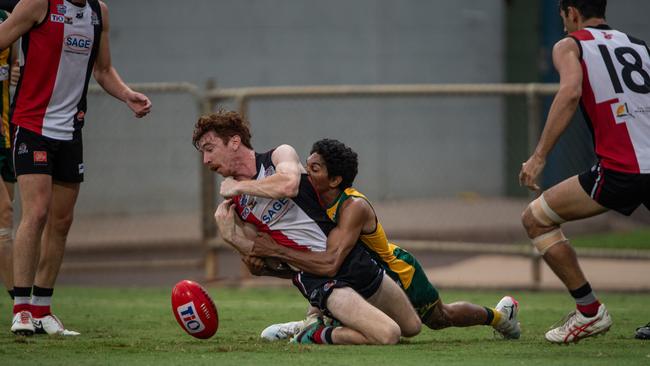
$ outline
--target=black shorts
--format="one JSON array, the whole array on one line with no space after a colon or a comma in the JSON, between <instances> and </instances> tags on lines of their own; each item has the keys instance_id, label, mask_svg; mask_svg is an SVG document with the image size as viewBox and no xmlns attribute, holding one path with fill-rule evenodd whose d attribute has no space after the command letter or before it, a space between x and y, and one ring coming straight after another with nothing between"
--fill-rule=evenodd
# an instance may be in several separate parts
<instances>
[{"instance_id":1,"label":"black shorts","mask_svg":"<svg viewBox=\"0 0 650 366\"><path fill-rule=\"evenodd\" d=\"M16 128L13 150L16 176L28 174L42 174L51 175L53 179L62 182L77 183L82 182L84 177L83 148L81 131L75 131L72 140L58 140L46 137L34 132L21 127Z\"/></svg>"},{"instance_id":2,"label":"black shorts","mask_svg":"<svg viewBox=\"0 0 650 366\"><path fill-rule=\"evenodd\" d=\"M16 178L13 166L13 159L11 149L4 148L0 148L0 175L4 182L12 183L16 183Z\"/></svg>"},{"instance_id":3,"label":"black shorts","mask_svg":"<svg viewBox=\"0 0 650 366\"><path fill-rule=\"evenodd\" d=\"M293 280L294 284L308 301L312 305L329 314L326 306L328 298L334 288L350 287L366 299L372 296L379 288L383 279L384 271L364 248L362 244L357 243L348 255L341 266L336 276L332 278L321 277L302 272L295 275Z\"/></svg>"},{"instance_id":4,"label":"black shorts","mask_svg":"<svg viewBox=\"0 0 650 366\"><path fill-rule=\"evenodd\" d=\"M650 210L650 174L635 174L619 172L604 168L599 164L597 164L589 170L579 175L579 182L587 194L602 206L628 216L643 203Z\"/></svg>"}]
</instances>

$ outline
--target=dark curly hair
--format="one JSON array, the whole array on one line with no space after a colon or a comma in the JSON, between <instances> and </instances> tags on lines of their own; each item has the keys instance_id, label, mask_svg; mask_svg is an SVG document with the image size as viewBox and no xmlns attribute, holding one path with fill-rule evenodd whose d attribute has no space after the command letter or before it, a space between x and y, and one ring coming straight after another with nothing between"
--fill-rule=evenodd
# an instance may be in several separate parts
<instances>
[{"instance_id":1,"label":"dark curly hair","mask_svg":"<svg viewBox=\"0 0 650 366\"><path fill-rule=\"evenodd\" d=\"M240 136L242 144L252 150L251 139L251 135L249 127L249 122L237 112L220 109L215 113L209 115L201 116L194 127L192 142L195 148L199 149L198 143L203 135L210 131L214 131L223 142L227 144L231 137L236 135Z\"/></svg>"},{"instance_id":2,"label":"dark curly hair","mask_svg":"<svg viewBox=\"0 0 650 366\"><path fill-rule=\"evenodd\" d=\"M606 7L607 5L607 0L559 0L559 8L564 11L568 11L568 7L573 7L577 9L580 13L584 19L599 18L605 18Z\"/></svg>"},{"instance_id":3,"label":"dark curly hair","mask_svg":"<svg viewBox=\"0 0 650 366\"><path fill-rule=\"evenodd\" d=\"M317 153L321 156L325 163L328 171L328 177L332 178L340 175L342 178L339 188L344 189L351 187L358 172L358 154L338 140L325 138L315 142L312 147L310 154Z\"/></svg>"}]
</instances>

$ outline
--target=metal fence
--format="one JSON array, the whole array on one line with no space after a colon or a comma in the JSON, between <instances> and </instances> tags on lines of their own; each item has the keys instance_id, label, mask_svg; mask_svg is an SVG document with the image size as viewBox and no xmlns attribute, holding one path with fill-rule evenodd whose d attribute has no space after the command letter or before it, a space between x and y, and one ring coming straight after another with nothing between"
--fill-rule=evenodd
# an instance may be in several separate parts
<instances>
[{"instance_id":1,"label":"metal fence","mask_svg":"<svg viewBox=\"0 0 650 366\"><path fill-rule=\"evenodd\" d=\"M555 84L454 84L432 85L351 85L329 86L279 87L259 87L218 89L209 83L204 91L191 84L156 83L131 85L136 90L147 92L179 92L191 95L196 101L197 115L213 112L218 104L234 103L238 111L244 115L248 115L252 103L267 100L282 100L300 98L336 98L340 99L366 97L378 98L450 96L473 97L498 96L519 96L525 98L527 111L528 135L527 144L531 153L538 140L542 122L542 99L555 93L559 86ZM205 277L209 280L216 279L219 274L218 260L219 252L228 247L219 238L213 217L219 198L216 192L217 175L202 167L200 175L200 189L201 244L205 252L205 257L201 264L205 270ZM540 288L541 276L540 256L530 245L505 245L482 243L471 243L401 240L400 244L406 249L453 253L494 254L521 256L531 258L531 278L530 289ZM579 250L580 256L602 258L633 259L650 259L650 253L643 251ZM175 265L169 261L164 261L159 265L166 266ZM101 89L94 87L90 92L99 93ZM245 277L248 272L242 269L242 273Z\"/></svg>"},{"instance_id":2,"label":"metal fence","mask_svg":"<svg viewBox=\"0 0 650 366\"><path fill-rule=\"evenodd\" d=\"M367 97L390 98L408 96L461 96L466 97L489 96L525 96L527 105L528 135L529 153L533 149L538 139L541 126L541 98L556 93L559 86L552 84L441 84L439 85L351 85L329 86L279 87L264 87L221 89L210 89L206 91L204 104L206 112L213 110L217 104L230 100L235 102L240 113L247 116L251 102L269 99L307 98L336 98ZM217 230L213 217L218 200L215 190L215 175L204 169L202 176L201 191L203 196L202 219L202 236L206 249L206 277L210 279L218 276L218 252L226 245L217 236ZM538 288L541 280L540 258L529 246L517 247L510 245L499 245L443 243L400 241L406 249L415 249L450 252L492 253L529 256L531 260L531 288ZM244 269L241 273L248 273Z\"/></svg>"}]
</instances>

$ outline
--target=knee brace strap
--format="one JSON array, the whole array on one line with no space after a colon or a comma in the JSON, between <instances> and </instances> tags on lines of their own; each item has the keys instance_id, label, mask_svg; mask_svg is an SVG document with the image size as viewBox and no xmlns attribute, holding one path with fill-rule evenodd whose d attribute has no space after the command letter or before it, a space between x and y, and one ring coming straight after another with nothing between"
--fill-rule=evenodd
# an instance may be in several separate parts
<instances>
[{"instance_id":1,"label":"knee brace strap","mask_svg":"<svg viewBox=\"0 0 650 366\"><path fill-rule=\"evenodd\" d=\"M0 228L0 239L5 238L7 238L11 239L12 235L12 228Z\"/></svg>"},{"instance_id":2,"label":"knee brace strap","mask_svg":"<svg viewBox=\"0 0 650 366\"><path fill-rule=\"evenodd\" d=\"M0 250L2 250L5 248L9 248L12 242L12 228L0 228Z\"/></svg>"},{"instance_id":3,"label":"knee brace strap","mask_svg":"<svg viewBox=\"0 0 650 366\"><path fill-rule=\"evenodd\" d=\"M553 226L561 224L567 221L562 219L559 215L552 210L544 198L543 193L542 195L530 203L531 213L539 223L544 226Z\"/></svg>"},{"instance_id":4,"label":"knee brace strap","mask_svg":"<svg viewBox=\"0 0 650 366\"><path fill-rule=\"evenodd\" d=\"M541 254L544 255L549 248L556 244L567 240L560 228L554 230L547 233L541 235L531 240L533 244Z\"/></svg>"}]
</instances>

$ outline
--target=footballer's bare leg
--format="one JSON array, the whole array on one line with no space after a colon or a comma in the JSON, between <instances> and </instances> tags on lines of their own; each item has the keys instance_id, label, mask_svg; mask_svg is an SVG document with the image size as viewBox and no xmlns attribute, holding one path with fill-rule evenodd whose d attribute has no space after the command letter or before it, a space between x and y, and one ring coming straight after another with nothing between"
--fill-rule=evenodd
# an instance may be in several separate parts
<instances>
[{"instance_id":1,"label":"footballer's bare leg","mask_svg":"<svg viewBox=\"0 0 650 366\"><path fill-rule=\"evenodd\" d=\"M584 190L579 183L578 176L574 176L552 187L543 193L543 197L549 208L565 221L571 221L599 215L609 210L592 199ZM543 255L544 260L569 290L574 290L585 284L587 280L582 271L573 248L566 239L551 245ZM529 204L522 216L522 222L530 239L534 239L551 232L560 229L560 225L555 223L546 224L539 221L532 212L533 208Z\"/></svg>"},{"instance_id":2,"label":"footballer's bare leg","mask_svg":"<svg viewBox=\"0 0 650 366\"><path fill-rule=\"evenodd\" d=\"M581 219L604 213L607 209L593 200L584 190L579 181L578 176L574 176L554 186L546 191L526 208L522 217L522 222L535 247L539 250L547 264L565 285L576 302L576 311L571 312L562 325L550 330L545 334L545 338L552 343L563 343L576 342L583 338L607 332L611 326L612 320L607 311L605 305L600 302L591 287L579 264L576 253L562 232L560 226L563 222Z\"/></svg>"},{"instance_id":3,"label":"footballer's bare leg","mask_svg":"<svg viewBox=\"0 0 650 366\"><path fill-rule=\"evenodd\" d=\"M52 176L41 174L18 175L18 184L21 194L22 217L18 226L13 250L14 270L14 283L15 287L31 288L33 284L38 261L40 240L47 220L52 194Z\"/></svg>"},{"instance_id":4,"label":"footballer's bare leg","mask_svg":"<svg viewBox=\"0 0 650 366\"><path fill-rule=\"evenodd\" d=\"M334 328L332 332L332 339L334 344L369 344L382 345L395 344L399 342L401 331L399 325L387 315L364 299L364 298L351 288L345 287L334 289L327 300L327 307L334 317L340 321L344 326Z\"/></svg>"},{"instance_id":5,"label":"footballer's bare leg","mask_svg":"<svg viewBox=\"0 0 650 366\"><path fill-rule=\"evenodd\" d=\"M38 266L38 270L35 279L34 285L45 288L53 288L60 269L64 254L68 234L73 221L74 207L78 196L80 185L79 183L66 183L56 181L53 186L52 199L49 214L43 235L40 260Z\"/></svg>"},{"instance_id":6,"label":"footballer's bare leg","mask_svg":"<svg viewBox=\"0 0 650 366\"><path fill-rule=\"evenodd\" d=\"M78 332L67 330L56 316L52 314L50 307L55 284L62 262L68 233L72 223L74 208L80 187L80 183L66 183L55 181L52 196L49 213L42 240L40 261L39 262L34 284L34 289L31 308L37 333L54 335L73 336L79 335Z\"/></svg>"},{"instance_id":7,"label":"footballer's bare leg","mask_svg":"<svg viewBox=\"0 0 650 366\"><path fill-rule=\"evenodd\" d=\"M485 307L463 301L445 304L440 300L434 307L430 317L425 322L429 328L438 330L450 327L466 327L480 325L485 325L488 317Z\"/></svg>"},{"instance_id":8,"label":"footballer's bare leg","mask_svg":"<svg viewBox=\"0 0 650 366\"><path fill-rule=\"evenodd\" d=\"M11 330L14 334L28 336L34 334L35 328L32 321L31 304L31 293L38 261L40 240L47 218L52 192L52 181L51 176L42 174L28 174L18 176L18 183L21 194L22 217L17 231L13 249L14 300L13 315Z\"/></svg>"},{"instance_id":9,"label":"footballer's bare leg","mask_svg":"<svg viewBox=\"0 0 650 366\"><path fill-rule=\"evenodd\" d=\"M421 329L421 321L405 293L390 277L385 274L379 289L367 301L382 311L396 322L399 326L401 330L401 335L407 337L412 337L418 334Z\"/></svg>"},{"instance_id":10,"label":"footballer's bare leg","mask_svg":"<svg viewBox=\"0 0 650 366\"><path fill-rule=\"evenodd\" d=\"M13 279L12 244L13 210L13 184L5 181L4 184L0 184L0 276L6 289L11 293L13 292Z\"/></svg>"}]
</instances>

